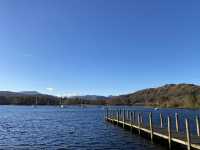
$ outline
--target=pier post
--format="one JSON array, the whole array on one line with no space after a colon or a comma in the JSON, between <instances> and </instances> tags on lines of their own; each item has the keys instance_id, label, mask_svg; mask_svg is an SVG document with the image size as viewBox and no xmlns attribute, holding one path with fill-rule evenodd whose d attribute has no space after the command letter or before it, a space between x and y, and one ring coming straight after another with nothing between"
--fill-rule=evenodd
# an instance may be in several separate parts
<instances>
[{"instance_id":1,"label":"pier post","mask_svg":"<svg viewBox=\"0 0 200 150\"><path fill-rule=\"evenodd\" d=\"M169 149L171 149L171 119L169 115L168 117L168 137Z\"/></svg>"},{"instance_id":2,"label":"pier post","mask_svg":"<svg viewBox=\"0 0 200 150\"><path fill-rule=\"evenodd\" d=\"M117 109L113 112L115 112L115 120L117 120Z\"/></svg>"},{"instance_id":3,"label":"pier post","mask_svg":"<svg viewBox=\"0 0 200 150\"><path fill-rule=\"evenodd\" d=\"M149 122L150 132L150 136L152 142L153 140L153 130L152 117L152 112L150 112L149 115Z\"/></svg>"},{"instance_id":4,"label":"pier post","mask_svg":"<svg viewBox=\"0 0 200 150\"><path fill-rule=\"evenodd\" d=\"M161 112L160 115L160 128L163 128L163 116Z\"/></svg>"},{"instance_id":5,"label":"pier post","mask_svg":"<svg viewBox=\"0 0 200 150\"><path fill-rule=\"evenodd\" d=\"M132 113L133 112L129 111L129 123L132 124Z\"/></svg>"},{"instance_id":6,"label":"pier post","mask_svg":"<svg viewBox=\"0 0 200 150\"><path fill-rule=\"evenodd\" d=\"M113 110L114 118L115 120L116 116L116 110Z\"/></svg>"},{"instance_id":7,"label":"pier post","mask_svg":"<svg viewBox=\"0 0 200 150\"><path fill-rule=\"evenodd\" d=\"M196 119L196 125L197 135L200 136L199 123L199 116L197 114Z\"/></svg>"},{"instance_id":8,"label":"pier post","mask_svg":"<svg viewBox=\"0 0 200 150\"><path fill-rule=\"evenodd\" d=\"M187 118L185 120L186 133L187 139L187 149L190 150L191 149L190 145L191 147L191 142L190 131L189 122Z\"/></svg>"},{"instance_id":9,"label":"pier post","mask_svg":"<svg viewBox=\"0 0 200 150\"><path fill-rule=\"evenodd\" d=\"M121 108L120 110L120 119L122 122L123 118L122 112L123 112Z\"/></svg>"},{"instance_id":10,"label":"pier post","mask_svg":"<svg viewBox=\"0 0 200 150\"><path fill-rule=\"evenodd\" d=\"M125 108L123 111L123 129L125 126Z\"/></svg>"},{"instance_id":11,"label":"pier post","mask_svg":"<svg viewBox=\"0 0 200 150\"><path fill-rule=\"evenodd\" d=\"M117 111L117 126L119 122L119 111Z\"/></svg>"},{"instance_id":12,"label":"pier post","mask_svg":"<svg viewBox=\"0 0 200 150\"><path fill-rule=\"evenodd\" d=\"M111 112L110 108L109 111L109 118L112 119Z\"/></svg>"},{"instance_id":13,"label":"pier post","mask_svg":"<svg viewBox=\"0 0 200 150\"><path fill-rule=\"evenodd\" d=\"M107 106L105 109L105 120L107 120Z\"/></svg>"},{"instance_id":14,"label":"pier post","mask_svg":"<svg viewBox=\"0 0 200 150\"><path fill-rule=\"evenodd\" d=\"M129 122L129 110L127 110L127 122Z\"/></svg>"},{"instance_id":15,"label":"pier post","mask_svg":"<svg viewBox=\"0 0 200 150\"><path fill-rule=\"evenodd\" d=\"M112 121L114 118L114 110L110 111L112 112Z\"/></svg>"},{"instance_id":16,"label":"pier post","mask_svg":"<svg viewBox=\"0 0 200 150\"><path fill-rule=\"evenodd\" d=\"M121 109L119 109L119 120L121 120Z\"/></svg>"},{"instance_id":17,"label":"pier post","mask_svg":"<svg viewBox=\"0 0 200 150\"><path fill-rule=\"evenodd\" d=\"M115 119L112 121L116 120L117 117L116 112L118 111L114 110L113 109L114 117L113 119Z\"/></svg>"},{"instance_id":18,"label":"pier post","mask_svg":"<svg viewBox=\"0 0 200 150\"><path fill-rule=\"evenodd\" d=\"M125 110L125 114L124 119L125 117L124 122L126 122L127 116L127 110Z\"/></svg>"},{"instance_id":19,"label":"pier post","mask_svg":"<svg viewBox=\"0 0 200 150\"><path fill-rule=\"evenodd\" d=\"M113 121L114 123L115 115L115 110L113 110Z\"/></svg>"},{"instance_id":20,"label":"pier post","mask_svg":"<svg viewBox=\"0 0 200 150\"><path fill-rule=\"evenodd\" d=\"M138 134L140 134L140 113L138 113Z\"/></svg>"},{"instance_id":21,"label":"pier post","mask_svg":"<svg viewBox=\"0 0 200 150\"><path fill-rule=\"evenodd\" d=\"M178 113L175 113L176 126L176 132L179 132L179 120Z\"/></svg>"},{"instance_id":22,"label":"pier post","mask_svg":"<svg viewBox=\"0 0 200 150\"><path fill-rule=\"evenodd\" d=\"M132 118L133 113L131 111L130 114L130 118L131 130L131 132L133 128L132 124L133 126L133 119L132 121L133 117Z\"/></svg>"},{"instance_id":23,"label":"pier post","mask_svg":"<svg viewBox=\"0 0 200 150\"><path fill-rule=\"evenodd\" d=\"M141 112L140 121L140 125L142 128L143 124L143 114Z\"/></svg>"},{"instance_id":24,"label":"pier post","mask_svg":"<svg viewBox=\"0 0 200 150\"><path fill-rule=\"evenodd\" d=\"M113 123L113 119L112 121L113 117L113 110L111 110L111 120Z\"/></svg>"},{"instance_id":25,"label":"pier post","mask_svg":"<svg viewBox=\"0 0 200 150\"><path fill-rule=\"evenodd\" d=\"M135 124L135 110L133 113L133 119L132 119Z\"/></svg>"}]
</instances>

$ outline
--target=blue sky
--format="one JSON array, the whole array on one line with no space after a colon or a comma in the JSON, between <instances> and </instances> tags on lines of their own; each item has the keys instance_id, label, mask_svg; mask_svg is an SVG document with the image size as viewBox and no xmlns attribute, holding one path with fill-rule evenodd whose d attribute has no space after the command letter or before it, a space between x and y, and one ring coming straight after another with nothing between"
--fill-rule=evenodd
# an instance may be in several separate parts
<instances>
[{"instance_id":1,"label":"blue sky","mask_svg":"<svg viewBox=\"0 0 200 150\"><path fill-rule=\"evenodd\" d=\"M45 93L60 95L92 94L107 95L117 95L136 91L145 88L158 86L169 83L191 83L200 84L200 15L200 0L187 1L185 0L171 0L167 1L153 0L65 0L1 0L0 7L0 90L11 90L15 91L32 90L36 90Z\"/></svg>"}]
</instances>

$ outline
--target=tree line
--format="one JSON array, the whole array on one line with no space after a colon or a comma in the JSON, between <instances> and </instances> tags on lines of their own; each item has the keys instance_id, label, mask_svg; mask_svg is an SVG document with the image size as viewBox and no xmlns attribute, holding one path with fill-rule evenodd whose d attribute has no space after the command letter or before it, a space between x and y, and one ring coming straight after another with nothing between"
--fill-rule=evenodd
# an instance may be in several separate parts
<instances>
[{"instance_id":1,"label":"tree line","mask_svg":"<svg viewBox=\"0 0 200 150\"><path fill-rule=\"evenodd\" d=\"M0 96L0 105L37 105L62 105L79 105L83 104L90 105L105 105L107 104L106 100L88 100L80 98L71 98L65 97L65 98L50 96L45 96L41 95L43 96L7 96Z\"/></svg>"}]
</instances>

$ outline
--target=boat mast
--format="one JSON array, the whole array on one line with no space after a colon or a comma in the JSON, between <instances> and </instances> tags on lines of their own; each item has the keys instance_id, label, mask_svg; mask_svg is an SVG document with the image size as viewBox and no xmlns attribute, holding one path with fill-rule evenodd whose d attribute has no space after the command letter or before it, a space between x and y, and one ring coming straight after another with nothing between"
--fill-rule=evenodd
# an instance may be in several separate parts
<instances>
[{"instance_id":1,"label":"boat mast","mask_svg":"<svg viewBox=\"0 0 200 150\"><path fill-rule=\"evenodd\" d=\"M37 99L37 95L36 98L35 105L37 105L38 104Z\"/></svg>"}]
</instances>

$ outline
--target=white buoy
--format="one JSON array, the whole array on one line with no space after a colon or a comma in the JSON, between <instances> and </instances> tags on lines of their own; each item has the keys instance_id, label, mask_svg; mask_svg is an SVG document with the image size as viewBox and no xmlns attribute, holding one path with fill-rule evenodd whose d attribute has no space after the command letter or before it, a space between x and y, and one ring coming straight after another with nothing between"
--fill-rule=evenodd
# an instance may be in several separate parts
<instances>
[{"instance_id":1,"label":"white buoy","mask_svg":"<svg viewBox=\"0 0 200 150\"><path fill-rule=\"evenodd\" d=\"M156 107L156 108L153 109L156 111L158 111L160 109Z\"/></svg>"}]
</instances>

